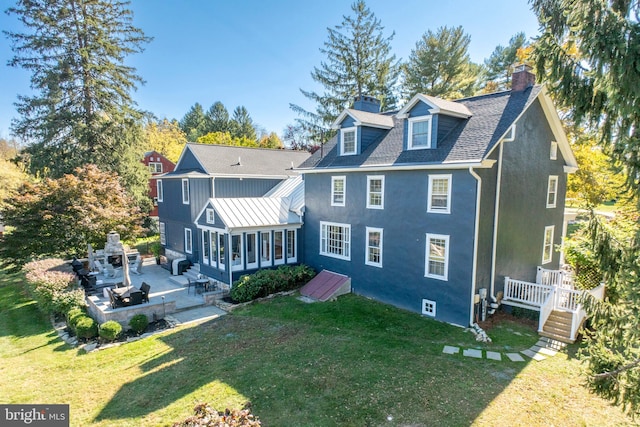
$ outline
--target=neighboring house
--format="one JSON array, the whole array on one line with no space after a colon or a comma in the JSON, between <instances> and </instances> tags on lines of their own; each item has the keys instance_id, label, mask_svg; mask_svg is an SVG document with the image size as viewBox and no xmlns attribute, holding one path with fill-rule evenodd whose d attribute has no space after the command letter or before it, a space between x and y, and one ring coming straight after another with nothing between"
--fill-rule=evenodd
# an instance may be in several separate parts
<instances>
[{"instance_id":1,"label":"neighboring house","mask_svg":"<svg viewBox=\"0 0 640 427\"><path fill-rule=\"evenodd\" d=\"M163 190L163 197L158 199L160 239L168 261L184 259L199 265L201 273L221 282L230 283L243 275L261 268L297 263L301 260L300 230L303 224L304 188L302 180L295 168L308 159L309 153L300 151L263 149L188 143L184 149L174 171L158 177L158 184Z\"/></svg>"},{"instance_id":2,"label":"neighboring house","mask_svg":"<svg viewBox=\"0 0 640 427\"><path fill-rule=\"evenodd\" d=\"M563 219L567 174L576 170L577 165L552 102L543 87L534 85L534 76L525 68L513 74L513 90L457 100L453 102L423 95L414 96L399 112L379 113L379 101L368 97L359 98L352 109L345 110L334 123L337 136L301 166L305 185L304 262L319 271L325 269L350 277L353 292L443 321L465 326L476 321L477 295L487 293L489 303L500 299L505 276L534 282L538 265L551 270L559 267L559 248L564 234Z\"/></svg>"},{"instance_id":3,"label":"neighboring house","mask_svg":"<svg viewBox=\"0 0 640 427\"><path fill-rule=\"evenodd\" d=\"M157 176L174 170L175 164L159 153L155 151L151 151L144 154L143 162L149 169L152 176L149 180L149 195L153 202L153 207L150 213L150 217L158 217L158 201L163 199L163 193L162 184L157 182Z\"/></svg>"}]
</instances>

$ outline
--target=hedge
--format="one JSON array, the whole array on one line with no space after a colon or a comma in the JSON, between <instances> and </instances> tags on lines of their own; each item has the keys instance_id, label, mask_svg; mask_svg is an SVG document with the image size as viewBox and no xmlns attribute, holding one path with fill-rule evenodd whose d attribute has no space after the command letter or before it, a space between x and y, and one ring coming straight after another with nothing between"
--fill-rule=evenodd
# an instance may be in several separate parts
<instances>
[{"instance_id":1,"label":"hedge","mask_svg":"<svg viewBox=\"0 0 640 427\"><path fill-rule=\"evenodd\" d=\"M291 290L295 289L305 284L315 276L315 271L310 267L305 265L291 266L286 265L275 269L268 269L260 270L251 275L244 275L234 283L230 293L231 298L237 302L246 302L258 298L267 296L273 293Z\"/></svg>"}]
</instances>

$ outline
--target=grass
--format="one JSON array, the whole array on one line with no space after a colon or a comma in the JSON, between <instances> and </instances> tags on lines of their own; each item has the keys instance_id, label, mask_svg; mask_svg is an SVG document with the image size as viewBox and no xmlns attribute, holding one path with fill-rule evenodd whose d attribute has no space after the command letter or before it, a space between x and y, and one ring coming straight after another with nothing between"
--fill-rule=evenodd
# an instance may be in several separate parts
<instances>
[{"instance_id":1,"label":"grass","mask_svg":"<svg viewBox=\"0 0 640 427\"><path fill-rule=\"evenodd\" d=\"M444 344L506 352L527 348L538 339L533 328L516 322L503 321L488 332L493 338L492 344L477 344L469 332L352 295L340 297L338 301L319 304L305 304L290 296L263 303L250 305L218 320L191 327L183 327L122 346L86 354L59 341L48 322L20 292L21 275L0 275L0 397L2 403L69 403L71 411L71 426L165 426L189 416L195 403L208 401L214 408L239 407L251 400L253 412L268 426L411 426L578 425L623 425L632 423L621 411L589 393L581 386L580 365L574 355L575 348L542 362L519 363L472 359L441 353Z\"/></svg>"}]
</instances>

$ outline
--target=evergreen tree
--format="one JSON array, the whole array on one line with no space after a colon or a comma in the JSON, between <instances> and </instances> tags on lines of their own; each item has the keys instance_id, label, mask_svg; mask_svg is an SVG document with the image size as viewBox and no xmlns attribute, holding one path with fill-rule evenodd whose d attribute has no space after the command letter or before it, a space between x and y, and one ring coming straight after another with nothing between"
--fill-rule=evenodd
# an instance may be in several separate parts
<instances>
[{"instance_id":1,"label":"evergreen tree","mask_svg":"<svg viewBox=\"0 0 640 427\"><path fill-rule=\"evenodd\" d=\"M394 91L399 71L399 67L394 55L390 55L391 49L390 43L394 34L386 38L383 34L384 27L362 0L359 0L350 6L355 16L344 16L341 24L328 29L329 36L320 52L326 55L326 61L321 62L320 67L315 67L311 75L313 80L325 87L323 93L301 90L302 94L316 104L315 111L308 111L297 105L291 104L290 107L301 116L297 121L318 136L322 130L328 128L344 108L350 107L356 96L371 95L381 100L381 106L383 110L395 108L396 99Z\"/></svg>"},{"instance_id":2,"label":"evergreen tree","mask_svg":"<svg viewBox=\"0 0 640 427\"><path fill-rule=\"evenodd\" d=\"M628 187L637 201L640 194L640 70L640 30L638 2L626 1L574 0L533 0L532 5L542 26L542 34L538 37L532 56L538 75L548 82L550 88L560 105L568 109L574 122L597 131L605 149L615 163L625 167ZM586 305L593 331L589 334L583 355L587 362L587 382L592 390L627 409L631 414L640 415L640 262L640 227L637 209L629 216L617 217L613 225L593 219L590 229L592 249L605 276L606 298L603 302L587 299Z\"/></svg>"},{"instance_id":3,"label":"evergreen tree","mask_svg":"<svg viewBox=\"0 0 640 427\"><path fill-rule=\"evenodd\" d=\"M517 56L518 50L524 48L527 44L526 36L522 31L513 36L509 41L507 46L498 45L494 50L488 59L485 60L486 74L486 80L489 82L494 82L498 90L506 90L510 89L510 80L513 69L513 65L517 63Z\"/></svg>"},{"instance_id":4,"label":"evergreen tree","mask_svg":"<svg viewBox=\"0 0 640 427\"><path fill-rule=\"evenodd\" d=\"M229 114L225 106L219 100L210 107L206 114L207 120L207 133L216 132L226 132L230 131L230 119Z\"/></svg>"},{"instance_id":5,"label":"evergreen tree","mask_svg":"<svg viewBox=\"0 0 640 427\"><path fill-rule=\"evenodd\" d=\"M468 52L470 36L464 33L463 28L459 26L454 28L440 27L435 34L429 29L417 43L408 60L403 66L404 77L403 88L403 94L408 99L418 93L422 93L446 99L453 99L473 95L476 75L472 74L471 63Z\"/></svg>"},{"instance_id":6,"label":"evergreen tree","mask_svg":"<svg viewBox=\"0 0 640 427\"><path fill-rule=\"evenodd\" d=\"M150 41L141 30L131 25L132 13L127 7L129 2L112 0L18 0L16 6L8 9L6 13L16 16L24 26L24 32L4 31L11 41L15 56L9 61L9 65L23 68L31 72L32 95L18 95L17 110L21 117L12 122L12 132L29 142L21 157L31 172L41 176L60 177L81 165L94 163L121 176L131 192L142 196L138 201L149 199L145 196L147 185L140 160L142 137L140 126L141 113L137 110L130 94L142 80L132 67L125 65L125 58L131 54L141 52L144 44Z\"/></svg>"},{"instance_id":7,"label":"evergreen tree","mask_svg":"<svg viewBox=\"0 0 640 427\"><path fill-rule=\"evenodd\" d=\"M248 112L244 106L240 106L235 109L233 113L233 117L231 123L231 133L234 138L243 138L251 140L256 141L256 133L253 122Z\"/></svg>"},{"instance_id":8,"label":"evergreen tree","mask_svg":"<svg viewBox=\"0 0 640 427\"><path fill-rule=\"evenodd\" d=\"M187 137L188 141L194 142L201 136L205 135L207 132L207 118L201 105L196 102L180 121L180 127Z\"/></svg>"}]
</instances>

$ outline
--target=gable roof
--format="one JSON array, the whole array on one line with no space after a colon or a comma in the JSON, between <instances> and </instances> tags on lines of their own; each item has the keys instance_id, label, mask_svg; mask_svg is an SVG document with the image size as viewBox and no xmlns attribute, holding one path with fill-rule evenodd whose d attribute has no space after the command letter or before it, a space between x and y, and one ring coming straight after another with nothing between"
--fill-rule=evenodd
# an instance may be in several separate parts
<instances>
[{"instance_id":1,"label":"gable roof","mask_svg":"<svg viewBox=\"0 0 640 427\"><path fill-rule=\"evenodd\" d=\"M397 116L400 118L405 118L408 113L417 103L421 101L430 106L434 115L440 113L454 116L456 117L467 118L473 115L471 111L463 104L458 102L446 100L423 94L417 94L398 112Z\"/></svg>"},{"instance_id":2,"label":"gable roof","mask_svg":"<svg viewBox=\"0 0 640 427\"><path fill-rule=\"evenodd\" d=\"M403 140L404 128L402 111L407 112L411 109L406 107L393 117L394 127L383 134L378 140L373 142L359 155L338 156L336 136L324 145L323 158L319 149L300 167L306 172L327 169L342 169L386 167L411 168L415 167L442 168L477 166L487 162L487 157L490 152L511 130L512 126L533 103L537 99L539 99L568 167L577 166L553 106L542 86L534 86L522 91L513 92L507 91L439 103L451 110L451 104L460 104L459 112L467 110L474 113L454 127L437 145L436 149L414 150L405 150ZM414 103L423 99L432 99L422 95L413 98Z\"/></svg>"},{"instance_id":3,"label":"gable roof","mask_svg":"<svg viewBox=\"0 0 640 427\"><path fill-rule=\"evenodd\" d=\"M302 221L301 217L290 210L290 202L288 198L279 198L264 197L260 198L218 198L210 199L210 203L225 225L230 230L242 228L257 228L290 225L301 225Z\"/></svg>"},{"instance_id":4,"label":"gable roof","mask_svg":"<svg viewBox=\"0 0 640 427\"><path fill-rule=\"evenodd\" d=\"M393 118L389 115L374 113L353 109L345 109L332 124L332 129L339 129L342 122L348 115L353 118L357 127L361 125L386 129L394 127Z\"/></svg>"},{"instance_id":5,"label":"gable roof","mask_svg":"<svg viewBox=\"0 0 640 427\"><path fill-rule=\"evenodd\" d=\"M169 176L183 174L188 171L180 167L181 163L189 152L196 160L201 173L213 176L273 177L286 177L298 175L294 169L303 163L310 156L308 152L302 151L275 149L269 149L219 145L192 143L187 143L179 159L174 173L165 175Z\"/></svg>"}]
</instances>

